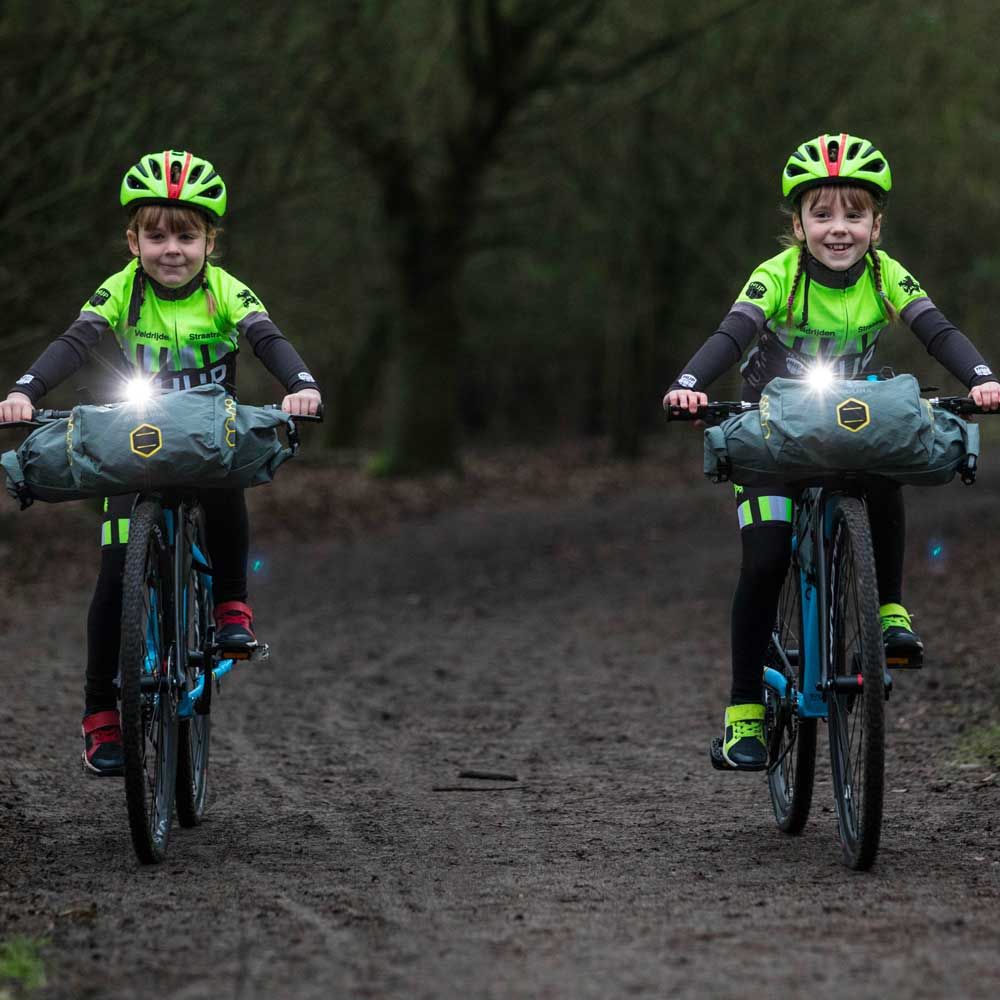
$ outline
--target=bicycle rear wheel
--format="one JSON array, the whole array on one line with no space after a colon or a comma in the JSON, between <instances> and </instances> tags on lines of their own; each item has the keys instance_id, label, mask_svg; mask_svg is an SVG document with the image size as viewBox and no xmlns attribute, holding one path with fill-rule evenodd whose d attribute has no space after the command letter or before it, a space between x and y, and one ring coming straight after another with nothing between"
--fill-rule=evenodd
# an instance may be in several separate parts
<instances>
[{"instance_id":1,"label":"bicycle rear wheel","mask_svg":"<svg viewBox=\"0 0 1000 1000\"><path fill-rule=\"evenodd\" d=\"M171 677L170 618L170 553L162 509L156 501L142 501L131 514L124 572L120 662L122 725L125 760L125 790L133 846L141 863L159 863L165 855L174 811L177 752L176 690Z\"/></svg>"},{"instance_id":2,"label":"bicycle rear wheel","mask_svg":"<svg viewBox=\"0 0 1000 1000\"><path fill-rule=\"evenodd\" d=\"M765 683L765 735L769 749L768 784L773 809L779 830L791 835L800 833L808 820L814 787L817 722L815 718L799 718L794 698L795 692L801 689L804 649L799 568L793 562L789 568L779 600L777 620L769 652L769 666L786 676L786 695Z\"/></svg>"},{"instance_id":3,"label":"bicycle rear wheel","mask_svg":"<svg viewBox=\"0 0 1000 1000\"><path fill-rule=\"evenodd\" d=\"M213 606L210 577L205 573L203 561L207 558L203 519L198 511L190 516L187 528L188 545L182 556L186 565L180 568L186 583L183 596L184 617L180 634L186 635L186 653L183 666L185 691L190 692L207 673L205 683L211 684L212 659L208 649L208 628L213 619ZM180 719L178 730L178 757L176 799L178 822L184 827L196 826L202 820L207 802L211 714L199 714L195 708L188 717Z\"/></svg>"},{"instance_id":4,"label":"bicycle rear wheel","mask_svg":"<svg viewBox=\"0 0 1000 1000\"><path fill-rule=\"evenodd\" d=\"M869 523L863 501L852 497L838 497L833 503L829 564L829 663L828 722L832 775L841 844L845 862L854 869L867 869L873 864L879 847L883 806L885 713L884 656L878 608L878 594Z\"/></svg>"}]
</instances>

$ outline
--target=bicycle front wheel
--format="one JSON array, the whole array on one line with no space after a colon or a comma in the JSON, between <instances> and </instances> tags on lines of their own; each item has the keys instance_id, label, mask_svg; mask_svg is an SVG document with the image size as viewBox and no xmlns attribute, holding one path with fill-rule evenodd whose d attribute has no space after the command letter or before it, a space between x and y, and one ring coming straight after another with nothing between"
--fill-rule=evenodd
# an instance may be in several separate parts
<instances>
[{"instance_id":1,"label":"bicycle front wheel","mask_svg":"<svg viewBox=\"0 0 1000 1000\"><path fill-rule=\"evenodd\" d=\"M769 750L768 786L778 828L789 835L800 834L809 818L814 785L817 723L815 718L799 718L794 693L801 689L804 660L804 643L801 606L800 573L794 562L789 568L780 597L775 629L769 653L769 665L785 676L786 691L784 695L765 683L765 734Z\"/></svg>"},{"instance_id":2,"label":"bicycle front wheel","mask_svg":"<svg viewBox=\"0 0 1000 1000\"><path fill-rule=\"evenodd\" d=\"M183 614L180 634L187 637L184 664L184 690L190 692L204 677L204 683L211 684L212 663L208 640L208 628L213 619L213 605L210 578L205 571L206 547L203 519L199 511L195 511L188 522L186 551L181 554L183 561L180 572L185 582L181 603ZM200 714L195 707L188 716L179 721L176 802L178 820L183 827L195 826L202 821L207 801L211 714Z\"/></svg>"},{"instance_id":3,"label":"bicycle front wheel","mask_svg":"<svg viewBox=\"0 0 1000 1000\"><path fill-rule=\"evenodd\" d=\"M156 501L142 501L132 512L123 578L123 594L120 661L122 726L125 761L125 790L133 846L141 863L159 863L165 855L174 811L177 752L177 691L172 679L170 636L170 553L162 510Z\"/></svg>"},{"instance_id":4,"label":"bicycle front wheel","mask_svg":"<svg viewBox=\"0 0 1000 1000\"><path fill-rule=\"evenodd\" d=\"M878 608L878 594L869 523L863 501L852 497L837 497L832 513L829 565L829 659L828 724L833 786L844 860L853 869L867 869L873 864L879 847L883 806L885 717L884 654Z\"/></svg>"}]
</instances>

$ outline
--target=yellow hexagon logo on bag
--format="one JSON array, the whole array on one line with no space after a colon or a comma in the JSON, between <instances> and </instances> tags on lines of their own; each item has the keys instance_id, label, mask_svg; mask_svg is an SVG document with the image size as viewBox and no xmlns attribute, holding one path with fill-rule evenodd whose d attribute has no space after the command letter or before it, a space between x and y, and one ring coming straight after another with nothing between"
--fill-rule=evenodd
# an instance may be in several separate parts
<instances>
[{"instance_id":1,"label":"yellow hexagon logo on bag","mask_svg":"<svg viewBox=\"0 0 1000 1000\"><path fill-rule=\"evenodd\" d=\"M144 422L130 432L130 447L132 452L144 458L148 458L161 449L162 445L162 435L160 429L153 425Z\"/></svg>"},{"instance_id":2,"label":"yellow hexagon logo on bag","mask_svg":"<svg viewBox=\"0 0 1000 1000\"><path fill-rule=\"evenodd\" d=\"M858 432L870 424L870 411L867 404L855 398L849 398L836 405L837 424L850 432Z\"/></svg>"}]
</instances>

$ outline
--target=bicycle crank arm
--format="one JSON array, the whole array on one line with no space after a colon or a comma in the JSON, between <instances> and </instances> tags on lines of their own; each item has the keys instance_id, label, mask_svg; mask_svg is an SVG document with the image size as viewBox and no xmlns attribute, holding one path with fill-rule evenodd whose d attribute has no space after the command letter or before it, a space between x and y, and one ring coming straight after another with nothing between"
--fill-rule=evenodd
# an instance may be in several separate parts
<instances>
[{"instance_id":1,"label":"bicycle crank arm","mask_svg":"<svg viewBox=\"0 0 1000 1000\"><path fill-rule=\"evenodd\" d=\"M233 670L237 663L253 660L266 660L269 656L269 645L262 644L256 648L251 656L243 659L233 658L222 659L211 672L212 679L217 682L226 674ZM189 718L196 710L196 704L201 698L205 689L205 677L203 673L193 688L189 691L184 693L178 703L178 718Z\"/></svg>"},{"instance_id":2,"label":"bicycle crank arm","mask_svg":"<svg viewBox=\"0 0 1000 1000\"><path fill-rule=\"evenodd\" d=\"M823 685L817 685L818 690L826 692L832 691L841 694L859 694L864 686L863 677L860 673L855 675L838 676L829 680ZM883 669L883 683L887 701L893 686L893 681L889 671Z\"/></svg>"}]
</instances>

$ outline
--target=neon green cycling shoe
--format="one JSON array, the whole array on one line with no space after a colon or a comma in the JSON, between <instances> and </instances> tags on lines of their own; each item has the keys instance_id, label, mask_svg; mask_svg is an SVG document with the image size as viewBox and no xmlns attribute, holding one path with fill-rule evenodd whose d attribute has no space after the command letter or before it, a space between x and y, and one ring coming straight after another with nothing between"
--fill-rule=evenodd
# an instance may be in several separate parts
<instances>
[{"instance_id":1,"label":"neon green cycling shoe","mask_svg":"<svg viewBox=\"0 0 1000 1000\"><path fill-rule=\"evenodd\" d=\"M885 650L886 666L896 668L920 668L923 664L923 644L913 629L910 616L902 604L883 604L879 609Z\"/></svg>"},{"instance_id":2,"label":"neon green cycling shoe","mask_svg":"<svg viewBox=\"0 0 1000 1000\"><path fill-rule=\"evenodd\" d=\"M722 742L722 754L726 762L734 769L755 771L766 769L768 761L768 753L764 735L764 725L765 709L763 704L757 703L729 705L725 713L725 730Z\"/></svg>"}]
</instances>

